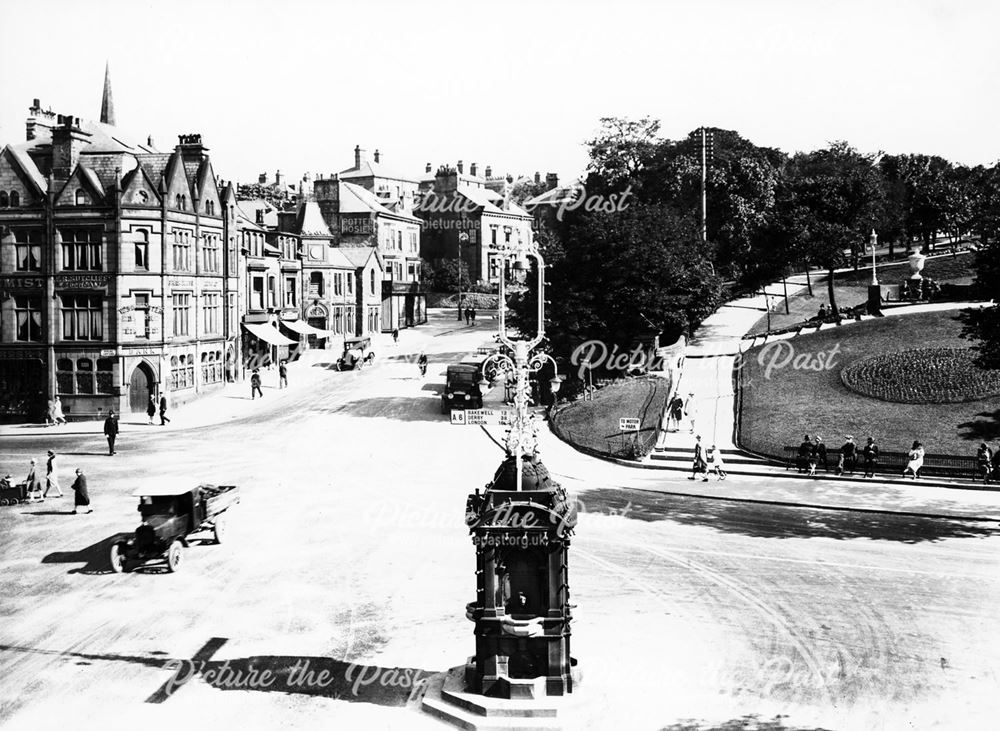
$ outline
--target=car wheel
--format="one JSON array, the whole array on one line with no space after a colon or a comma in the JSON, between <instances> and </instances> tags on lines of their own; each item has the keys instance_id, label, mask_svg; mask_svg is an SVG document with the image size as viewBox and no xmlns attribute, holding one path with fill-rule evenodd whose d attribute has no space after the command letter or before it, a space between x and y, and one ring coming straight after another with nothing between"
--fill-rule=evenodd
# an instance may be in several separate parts
<instances>
[{"instance_id":1,"label":"car wheel","mask_svg":"<svg viewBox=\"0 0 1000 731\"><path fill-rule=\"evenodd\" d=\"M111 545L109 554L111 570L115 573L121 573L125 572L125 566L126 558L124 552L124 545L120 543L115 543Z\"/></svg>"},{"instance_id":2,"label":"car wheel","mask_svg":"<svg viewBox=\"0 0 1000 731\"><path fill-rule=\"evenodd\" d=\"M170 572L176 572L179 568L182 561L183 550L180 541L174 540L169 546L167 554L167 567Z\"/></svg>"},{"instance_id":3,"label":"car wheel","mask_svg":"<svg viewBox=\"0 0 1000 731\"><path fill-rule=\"evenodd\" d=\"M214 524L214 530L215 542L219 544L223 543L226 537L228 528L227 525L227 520L225 515L220 515L216 520Z\"/></svg>"}]
</instances>

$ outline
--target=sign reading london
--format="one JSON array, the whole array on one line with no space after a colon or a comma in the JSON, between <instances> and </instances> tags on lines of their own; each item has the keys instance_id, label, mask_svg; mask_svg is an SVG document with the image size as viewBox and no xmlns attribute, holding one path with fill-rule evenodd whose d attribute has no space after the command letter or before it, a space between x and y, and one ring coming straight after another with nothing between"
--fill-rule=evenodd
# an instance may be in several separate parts
<instances>
[{"instance_id":1,"label":"sign reading london","mask_svg":"<svg viewBox=\"0 0 1000 731\"><path fill-rule=\"evenodd\" d=\"M451 412L451 423L454 425L474 425L478 426L487 425L510 425L512 422L512 411L508 409L453 409Z\"/></svg>"}]
</instances>

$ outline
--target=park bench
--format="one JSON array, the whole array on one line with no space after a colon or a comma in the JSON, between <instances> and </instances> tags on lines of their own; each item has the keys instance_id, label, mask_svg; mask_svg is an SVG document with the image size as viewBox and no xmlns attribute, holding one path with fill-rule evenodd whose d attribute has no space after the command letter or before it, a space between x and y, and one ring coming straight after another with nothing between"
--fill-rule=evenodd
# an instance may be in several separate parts
<instances>
[{"instance_id":1,"label":"park bench","mask_svg":"<svg viewBox=\"0 0 1000 731\"><path fill-rule=\"evenodd\" d=\"M921 476L931 476L972 479L978 478L976 456L945 455L926 453L921 471ZM901 475L909 459L907 452L881 451L874 471L879 474ZM786 446L782 449L786 455L786 469L798 467L798 446ZM830 472L834 471L839 458L839 447L828 446L828 461ZM864 474L863 445L858 445L855 473ZM818 471L823 469L819 466Z\"/></svg>"}]
</instances>

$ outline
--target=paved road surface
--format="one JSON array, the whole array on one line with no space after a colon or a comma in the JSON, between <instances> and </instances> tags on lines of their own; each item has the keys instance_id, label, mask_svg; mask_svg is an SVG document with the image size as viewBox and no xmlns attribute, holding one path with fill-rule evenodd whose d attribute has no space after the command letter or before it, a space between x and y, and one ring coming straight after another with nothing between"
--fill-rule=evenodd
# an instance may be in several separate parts
<instances>
[{"instance_id":1,"label":"paved road surface","mask_svg":"<svg viewBox=\"0 0 1000 731\"><path fill-rule=\"evenodd\" d=\"M478 427L452 427L439 412L437 395L446 363L486 339L485 322L472 330L441 319L419 332L405 332L376 368L354 373L329 372L313 389L288 394L258 417L186 431L127 435L111 459L99 437L7 438L0 446L0 465L12 471L54 444L64 455L64 484L78 464L87 470L96 511L91 515L70 516L72 497L0 511L0 724L5 728L164 728L178 724L246 728L439 728L439 723L412 710L412 681L463 663L474 643L463 606L474 597L474 552L463 523L466 493L487 483L503 454ZM1000 708L998 607L1000 543L994 526L953 521L765 507L668 496L630 489L652 480L684 487L683 476L637 474L555 448L546 464L581 501L582 516L571 551L572 602L578 605L572 646L584 674L579 713L590 728L710 728L752 715L764 720L781 715L787 728L910 729L991 727ZM167 575L154 567L121 576L107 572L107 538L137 524L133 488L161 481L239 483L243 494L225 545L192 545L181 572ZM432 360L423 381L405 355L424 347Z\"/></svg>"}]
</instances>

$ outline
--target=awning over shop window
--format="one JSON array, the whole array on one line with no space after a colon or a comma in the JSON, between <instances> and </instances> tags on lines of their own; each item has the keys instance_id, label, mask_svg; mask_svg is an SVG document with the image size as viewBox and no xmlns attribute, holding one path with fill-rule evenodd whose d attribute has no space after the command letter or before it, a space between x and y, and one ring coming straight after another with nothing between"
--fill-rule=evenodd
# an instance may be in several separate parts
<instances>
[{"instance_id":1,"label":"awning over shop window","mask_svg":"<svg viewBox=\"0 0 1000 731\"><path fill-rule=\"evenodd\" d=\"M282 324L290 329L303 335L312 335L320 339L329 337L334 334L332 331L318 329L301 320L296 320L292 321L282 321Z\"/></svg>"},{"instance_id":2,"label":"awning over shop window","mask_svg":"<svg viewBox=\"0 0 1000 731\"><path fill-rule=\"evenodd\" d=\"M297 343L281 334L276 328L264 323L243 323L243 327L254 336L271 344L279 346L294 345Z\"/></svg>"}]
</instances>

